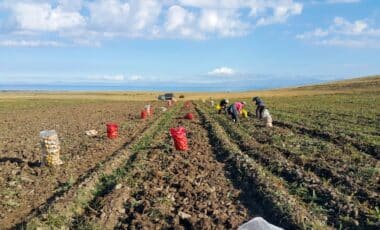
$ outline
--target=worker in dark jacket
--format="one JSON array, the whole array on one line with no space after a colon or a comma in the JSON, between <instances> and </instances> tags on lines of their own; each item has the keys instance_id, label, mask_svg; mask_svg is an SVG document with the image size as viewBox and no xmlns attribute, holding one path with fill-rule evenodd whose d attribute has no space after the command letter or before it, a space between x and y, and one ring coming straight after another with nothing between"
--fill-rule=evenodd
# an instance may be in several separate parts
<instances>
[{"instance_id":1,"label":"worker in dark jacket","mask_svg":"<svg viewBox=\"0 0 380 230\"><path fill-rule=\"evenodd\" d=\"M218 112L219 114L223 111L225 112L227 108L227 106L229 102L229 101L228 99L224 99L222 100L221 100L219 104L219 108Z\"/></svg>"},{"instance_id":2,"label":"worker in dark jacket","mask_svg":"<svg viewBox=\"0 0 380 230\"><path fill-rule=\"evenodd\" d=\"M254 97L252 100L255 102L257 107L256 108L256 116L259 120L260 118L261 120L263 111L265 109L265 105L263 100L262 99L258 97Z\"/></svg>"}]
</instances>

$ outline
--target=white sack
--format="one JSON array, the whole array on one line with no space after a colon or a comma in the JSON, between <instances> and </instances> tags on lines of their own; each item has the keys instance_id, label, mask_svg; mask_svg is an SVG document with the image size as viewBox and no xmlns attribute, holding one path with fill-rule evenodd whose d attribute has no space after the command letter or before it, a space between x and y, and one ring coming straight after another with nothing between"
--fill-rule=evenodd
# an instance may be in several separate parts
<instances>
[{"instance_id":1,"label":"white sack","mask_svg":"<svg viewBox=\"0 0 380 230\"><path fill-rule=\"evenodd\" d=\"M238 230L284 230L281 228L271 224L261 217L256 217L252 219L249 222L245 223L238 228Z\"/></svg>"}]
</instances>

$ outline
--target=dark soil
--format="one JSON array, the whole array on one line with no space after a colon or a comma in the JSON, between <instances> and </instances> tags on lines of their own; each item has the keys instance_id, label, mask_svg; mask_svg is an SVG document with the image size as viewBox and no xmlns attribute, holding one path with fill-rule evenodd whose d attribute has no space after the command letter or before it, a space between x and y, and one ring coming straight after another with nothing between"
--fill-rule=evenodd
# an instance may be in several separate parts
<instances>
[{"instance_id":1,"label":"dark soil","mask_svg":"<svg viewBox=\"0 0 380 230\"><path fill-rule=\"evenodd\" d=\"M147 127L151 120L140 120L138 116L144 104L135 102L122 103L118 102L103 102L78 105L64 105L30 108L12 111L5 111L0 114L1 125L0 146L0 229L8 228L19 222L34 209L45 203L66 190L81 176L91 169L98 163L104 160L118 149L127 144ZM58 133L61 144L61 158L64 164L55 168L42 167L40 163L41 155L39 140L39 132L46 129L55 129ZM105 124L111 121L117 123L119 127L119 138L111 140L107 138ZM87 137L84 132L93 128L99 132L98 137Z\"/></svg>"},{"instance_id":2,"label":"dark soil","mask_svg":"<svg viewBox=\"0 0 380 230\"><path fill-rule=\"evenodd\" d=\"M150 148L139 154L131 173L126 180L125 185L128 189L130 196L125 204L125 211L118 225L119 229L134 228L141 228L154 229L158 228L191 229L213 229L217 228L234 229L249 219L250 215L248 210L242 204L240 199L241 193L227 177L224 164L218 162L215 158L213 149L209 142L207 131L200 122L197 114L192 121L182 119L180 113L179 119L172 121L172 126L181 125L186 127L190 150L181 152L177 151L173 148L172 141L167 131L156 137ZM195 112L191 105L191 108L183 109L182 114L188 111Z\"/></svg>"}]
</instances>

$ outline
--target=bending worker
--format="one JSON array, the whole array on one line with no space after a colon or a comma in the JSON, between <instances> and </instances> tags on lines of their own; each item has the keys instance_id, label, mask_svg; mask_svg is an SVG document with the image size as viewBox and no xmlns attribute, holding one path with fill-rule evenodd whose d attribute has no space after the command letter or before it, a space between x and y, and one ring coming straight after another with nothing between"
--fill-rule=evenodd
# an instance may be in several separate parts
<instances>
[{"instance_id":1,"label":"bending worker","mask_svg":"<svg viewBox=\"0 0 380 230\"><path fill-rule=\"evenodd\" d=\"M242 102L236 102L229 106L228 108L228 112L234 122L237 123L239 119L239 115L246 104L244 101Z\"/></svg>"},{"instance_id":2,"label":"bending worker","mask_svg":"<svg viewBox=\"0 0 380 230\"><path fill-rule=\"evenodd\" d=\"M258 97L255 97L251 100L255 102L257 107L256 110L256 117L259 119L263 118L262 117L263 110L265 109L265 105L262 99Z\"/></svg>"},{"instance_id":3,"label":"bending worker","mask_svg":"<svg viewBox=\"0 0 380 230\"><path fill-rule=\"evenodd\" d=\"M224 99L220 101L219 106L220 107L218 111L218 115L219 114L223 111L225 112L228 104L229 102L229 100L228 99Z\"/></svg>"}]
</instances>

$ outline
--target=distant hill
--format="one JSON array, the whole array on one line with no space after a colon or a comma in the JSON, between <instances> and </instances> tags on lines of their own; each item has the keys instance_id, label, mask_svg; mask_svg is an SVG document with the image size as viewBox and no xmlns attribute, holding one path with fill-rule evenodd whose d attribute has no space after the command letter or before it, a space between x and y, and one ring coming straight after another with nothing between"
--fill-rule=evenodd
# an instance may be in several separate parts
<instances>
[{"instance_id":1,"label":"distant hill","mask_svg":"<svg viewBox=\"0 0 380 230\"><path fill-rule=\"evenodd\" d=\"M254 96L269 97L296 96L346 93L344 94L359 93L380 93L380 75L376 76L365 77L319 84L288 88L283 88L268 90L260 90L240 92L176 92L175 96L183 95L185 98L180 100L194 100L205 99L207 100L225 98L250 98ZM0 100L13 99L73 99L112 100L124 101L128 100L139 101L150 101L157 100L158 95L162 94L162 92L125 91L89 92L58 92L50 91L46 92L40 91L27 91L25 92L0 92Z\"/></svg>"},{"instance_id":2,"label":"distant hill","mask_svg":"<svg viewBox=\"0 0 380 230\"><path fill-rule=\"evenodd\" d=\"M337 81L320 84L313 85L307 86L297 87L294 89L309 90L373 90L377 91L380 90L380 75L376 75L378 76L373 76L357 78L346 80Z\"/></svg>"}]
</instances>

